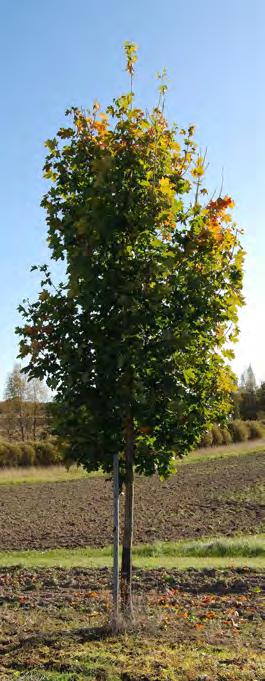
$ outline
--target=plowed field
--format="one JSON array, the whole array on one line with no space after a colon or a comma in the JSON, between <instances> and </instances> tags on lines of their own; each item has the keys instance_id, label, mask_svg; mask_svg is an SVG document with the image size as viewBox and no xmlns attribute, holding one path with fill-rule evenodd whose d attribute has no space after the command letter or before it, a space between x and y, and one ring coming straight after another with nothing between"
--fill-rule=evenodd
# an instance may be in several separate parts
<instances>
[{"instance_id":1,"label":"plowed field","mask_svg":"<svg viewBox=\"0 0 265 681\"><path fill-rule=\"evenodd\" d=\"M264 531L265 521L265 505L261 498L255 496L255 490L265 483L265 455L260 453L215 460L180 467L178 473L167 481L162 482L157 478L138 478L136 482L135 515L135 543L150 542L157 540L173 540L214 535L230 535L241 532L248 534ZM111 484L100 477L64 482L35 484L7 485L0 486L0 550L40 548L91 546L99 547L112 543L112 495Z\"/></svg>"}]
</instances>

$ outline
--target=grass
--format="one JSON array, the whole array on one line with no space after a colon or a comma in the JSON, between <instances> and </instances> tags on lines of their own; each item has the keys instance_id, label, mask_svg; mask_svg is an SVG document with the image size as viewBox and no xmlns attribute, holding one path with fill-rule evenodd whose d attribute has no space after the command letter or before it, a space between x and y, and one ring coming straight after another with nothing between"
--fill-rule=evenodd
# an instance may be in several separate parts
<instances>
[{"instance_id":1,"label":"grass","mask_svg":"<svg viewBox=\"0 0 265 681\"><path fill-rule=\"evenodd\" d=\"M184 643L164 640L163 634L158 638L128 634L117 637L109 637L107 641L99 641L83 644L82 650L78 644L69 650L60 650L60 657L64 652L64 658L71 671L63 672L42 670L38 667L25 674L18 673L11 678L19 678L28 681L83 681L87 679L91 681L143 681L207 681L259 681L263 681L263 663L264 659L260 652L249 647L246 656L246 649L241 640L236 640L233 647L229 645L210 645L202 641L196 641L196 646L190 642ZM53 659L51 666L59 666ZM220 639L219 629L216 627Z\"/></svg>"},{"instance_id":2,"label":"grass","mask_svg":"<svg viewBox=\"0 0 265 681\"><path fill-rule=\"evenodd\" d=\"M261 504L265 504L265 486L261 484L256 484L258 485L253 485L247 488L236 493L232 494L223 495L222 498L226 498L230 500L241 501L251 503Z\"/></svg>"},{"instance_id":3,"label":"grass","mask_svg":"<svg viewBox=\"0 0 265 681\"><path fill-rule=\"evenodd\" d=\"M91 681L121 681L125 678L129 681L139 681L143 679L153 681L202 681L206 680L239 681L263 681L263 658L255 651L250 649L246 658L246 652L241 642L236 642L233 651L230 646L214 647L200 642L195 645L179 643L173 644L163 640L152 640L131 635L121 636L118 641L111 638L107 642L99 642L88 645L86 651L79 655L72 665L74 672L32 672L32 675L18 676L28 681L83 681L87 679Z\"/></svg>"},{"instance_id":4,"label":"grass","mask_svg":"<svg viewBox=\"0 0 265 681\"><path fill-rule=\"evenodd\" d=\"M249 440L244 442L234 443L227 445L218 446L205 448L201 448L192 452L180 462L182 464L191 464L207 462L209 460L219 459L243 455L260 453L265 451L265 439Z\"/></svg>"},{"instance_id":5,"label":"grass","mask_svg":"<svg viewBox=\"0 0 265 681\"><path fill-rule=\"evenodd\" d=\"M46 467L28 467L0 469L0 485L14 485L26 483L28 484L47 483L70 481L78 480L87 477L93 477L103 475L99 470L89 474L87 474L82 467L73 466L68 470L61 465ZM178 462L177 466L190 465L206 462L210 460L226 458L249 454L256 454L265 451L265 439L259 440L252 440L241 443L237 443L216 447L203 448L193 451L189 455Z\"/></svg>"},{"instance_id":6,"label":"grass","mask_svg":"<svg viewBox=\"0 0 265 681\"><path fill-rule=\"evenodd\" d=\"M0 485L14 485L26 483L29 484L62 482L76 480L87 477L94 477L102 475L101 471L96 471L89 474L84 471L81 467L73 466L68 470L62 465L54 465L56 466L44 467L9 467L11 468L0 469Z\"/></svg>"},{"instance_id":7,"label":"grass","mask_svg":"<svg viewBox=\"0 0 265 681\"><path fill-rule=\"evenodd\" d=\"M150 544L135 546L133 554L133 562L135 567L151 569L160 567L185 569L191 567L200 569L213 567L214 568L238 567L245 566L255 568L265 568L265 534L230 538L222 537L192 541L166 542L157 542ZM108 567L112 565L112 547L109 546L101 549L92 548L56 549L0 552L0 566L5 567L17 565L27 568L48 567L88 567L95 568Z\"/></svg>"},{"instance_id":8,"label":"grass","mask_svg":"<svg viewBox=\"0 0 265 681\"><path fill-rule=\"evenodd\" d=\"M265 534L259 535L247 535L239 537L224 537L194 540L192 541L187 540L176 542L156 542L153 544L145 545L136 547L137 556L142 557L151 557L172 556L183 557L197 557L201 558L208 557L216 557L220 558L227 557L254 557L263 556L265 559Z\"/></svg>"}]
</instances>

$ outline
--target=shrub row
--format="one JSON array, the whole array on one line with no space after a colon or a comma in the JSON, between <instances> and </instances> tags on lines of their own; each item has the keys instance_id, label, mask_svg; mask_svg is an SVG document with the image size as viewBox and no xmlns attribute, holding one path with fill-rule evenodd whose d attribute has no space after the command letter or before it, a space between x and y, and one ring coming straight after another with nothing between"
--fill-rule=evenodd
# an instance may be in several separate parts
<instances>
[{"instance_id":1,"label":"shrub row","mask_svg":"<svg viewBox=\"0 0 265 681\"><path fill-rule=\"evenodd\" d=\"M209 447L238 442L242 442L253 439L265 437L265 426L259 421L245 421L237 419L229 423L227 427L222 427L218 425L213 425L211 429L206 432L201 439L199 446L202 447Z\"/></svg>"},{"instance_id":2,"label":"shrub row","mask_svg":"<svg viewBox=\"0 0 265 681\"><path fill-rule=\"evenodd\" d=\"M17 442L13 443L13 442L0 441L0 468L7 467L17 467L21 466L25 467L34 465L37 466L48 466L60 463L62 460L62 455L55 443L47 440L40 441L36 440L37 441Z\"/></svg>"},{"instance_id":3,"label":"shrub row","mask_svg":"<svg viewBox=\"0 0 265 681\"><path fill-rule=\"evenodd\" d=\"M55 441L41 440L22 442L8 442L0 440L0 468L6 467L33 466L48 466L57 464L61 462L63 458L62 453ZM241 442L252 439L265 437L265 428L264 424L258 421L250 421L234 420L229 423L227 427L221 427L218 425L213 425L211 429L205 433L201 439L199 446L204 447L218 446L235 442Z\"/></svg>"}]
</instances>

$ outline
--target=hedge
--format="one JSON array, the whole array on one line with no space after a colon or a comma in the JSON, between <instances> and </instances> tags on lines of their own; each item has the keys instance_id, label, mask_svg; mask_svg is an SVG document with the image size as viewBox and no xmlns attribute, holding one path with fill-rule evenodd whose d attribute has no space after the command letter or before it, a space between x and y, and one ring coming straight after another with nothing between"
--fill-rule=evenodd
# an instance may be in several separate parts
<instances>
[{"instance_id":1,"label":"hedge","mask_svg":"<svg viewBox=\"0 0 265 681\"><path fill-rule=\"evenodd\" d=\"M250 437L250 431L246 422L238 419L235 420L229 424L229 429L231 433L233 442L241 442L246 441L251 438Z\"/></svg>"},{"instance_id":2,"label":"hedge","mask_svg":"<svg viewBox=\"0 0 265 681\"><path fill-rule=\"evenodd\" d=\"M248 440L265 437L265 427L263 423L259 421L245 421L238 419L229 422L226 427L221 427L215 423L207 432L203 434L198 447L208 447L239 442L243 442Z\"/></svg>"},{"instance_id":3,"label":"hedge","mask_svg":"<svg viewBox=\"0 0 265 681\"><path fill-rule=\"evenodd\" d=\"M34 465L37 466L48 466L60 463L63 459L62 452L58 447L54 441L44 440L37 441L15 442L0 441L0 468L7 467L26 467Z\"/></svg>"},{"instance_id":4,"label":"hedge","mask_svg":"<svg viewBox=\"0 0 265 681\"><path fill-rule=\"evenodd\" d=\"M218 446L223 444L223 435L221 429L218 425L214 424L212 427L213 445L214 446Z\"/></svg>"},{"instance_id":5,"label":"hedge","mask_svg":"<svg viewBox=\"0 0 265 681\"><path fill-rule=\"evenodd\" d=\"M252 421L248 420L250 421L246 421L247 426L250 434L249 439L261 438L264 437L265 432L265 428L263 423L259 421Z\"/></svg>"},{"instance_id":6,"label":"hedge","mask_svg":"<svg viewBox=\"0 0 265 681\"><path fill-rule=\"evenodd\" d=\"M63 461L63 454L62 447L59 447L55 440L41 440L21 442L8 442L0 439L0 468L7 467L48 466L58 464ZM216 446L233 442L241 442L257 438L261 438L265 436L265 425L259 421L243 421L238 419L228 423L227 427L222 427L215 423L210 430L204 433L198 446L201 447L207 447Z\"/></svg>"}]
</instances>

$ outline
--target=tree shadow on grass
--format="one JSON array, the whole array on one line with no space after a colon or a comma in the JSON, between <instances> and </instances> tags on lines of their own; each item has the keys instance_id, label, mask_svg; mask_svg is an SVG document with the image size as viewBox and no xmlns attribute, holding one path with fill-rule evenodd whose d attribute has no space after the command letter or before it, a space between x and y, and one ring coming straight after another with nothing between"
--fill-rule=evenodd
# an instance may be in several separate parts
<instances>
[{"instance_id":1,"label":"tree shadow on grass","mask_svg":"<svg viewBox=\"0 0 265 681\"><path fill-rule=\"evenodd\" d=\"M113 633L110 624L106 624L93 627L84 627L68 630L64 630L53 632L49 634L43 633L38 633L34 635L22 637L16 642L0 646L0 652L1 656L6 653L7 654L11 652L19 652L39 645L43 645L48 647L62 640L72 640L77 643L83 643L95 641L99 641L109 638Z\"/></svg>"}]
</instances>

